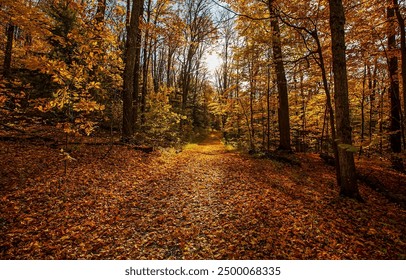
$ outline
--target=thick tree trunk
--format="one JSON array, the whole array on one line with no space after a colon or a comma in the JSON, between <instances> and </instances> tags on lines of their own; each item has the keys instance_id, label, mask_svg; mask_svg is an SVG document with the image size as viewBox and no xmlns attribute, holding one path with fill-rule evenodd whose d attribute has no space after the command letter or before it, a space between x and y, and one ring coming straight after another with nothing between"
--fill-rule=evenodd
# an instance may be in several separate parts
<instances>
[{"instance_id":1,"label":"thick tree trunk","mask_svg":"<svg viewBox=\"0 0 406 280\"><path fill-rule=\"evenodd\" d=\"M11 71L12 51L14 36L15 30L15 26L11 23L10 22L7 26L6 31L6 35L7 39L5 51L4 61L3 68L3 76L6 78L10 76Z\"/></svg>"},{"instance_id":2,"label":"thick tree trunk","mask_svg":"<svg viewBox=\"0 0 406 280\"><path fill-rule=\"evenodd\" d=\"M391 108L390 135L390 145L392 153L392 164L394 168L399 170L403 170L403 164L401 158L398 157L398 155L401 151L401 133L400 110L399 85L398 68L398 59L395 53L396 48L397 50L396 41L396 30L394 25L395 17L395 9L392 4L392 1L389 1L388 6L387 13L388 25L388 50L389 56L388 67L390 82L389 91Z\"/></svg>"},{"instance_id":3,"label":"thick tree trunk","mask_svg":"<svg viewBox=\"0 0 406 280\"><path fill-rule=\"evenodd\" d=\"M268 5L271 16L271 26L273 34L272 39L272 45L273 55L275 66L275 70L277 78L277 84L279 96L278 120L279 126L280 138L279 149L284 150L291 151L290 138L289 108L288 95L287 81L283 61L283 56L282 51L280 31L278 19L275 15L273 7L273 0L269 0Z\"/></svg>"},{"instance_id":4,"label":"thick tree trunk","mask_svg":"<svg viewBox=\"0 0 406 280\"><path fill-rule=\"evenodd\" d=\"M344 31L345 19L344 10L342 0L329 0L330 10L330 25L332 40L333 69L334 77L336 122L337 126L338 154L339 159L341 183L340 190L340 195L347 197L355 198L361 200L357 184L355 166L353 153L347 149L352 143L349 108L348 89L345 49L345 35Z\"/></svg>"},{"instance_id":5,"label":"thick tree trunk","mask_svg":"<svg viewBox=\"0 0 406 280\"><path fill-rule=\"evenodd\" d=\"M127 38L125 54L125 65L123 81L123 126L122 137L124 141L128 141L133 136L135 124L134 117L137 107L136 107L138 95L139 65L140 59L139 60L140 48L140 35L139 22L143 4L143 0L134 0L131 15L130 22L127 34Z\"/></svg>"}]
</instances>

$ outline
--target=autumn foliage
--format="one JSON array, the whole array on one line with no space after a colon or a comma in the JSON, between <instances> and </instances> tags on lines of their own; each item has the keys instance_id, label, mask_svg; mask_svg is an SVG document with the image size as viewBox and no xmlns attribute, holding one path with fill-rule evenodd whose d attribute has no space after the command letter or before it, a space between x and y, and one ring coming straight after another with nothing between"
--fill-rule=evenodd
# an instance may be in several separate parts
<instances>
[{"instance_id":1,"label":"autumn foliage","mask_svg":"<svg viewBox=\"0 0 406 280\"><path fill-rule=\"evenodd\" d=\"M405 219L406 195L405 185L406 47L404 28L406 11L405 1L326 1L270 0L266 1L150 0L85 1L73 0L1 0L0 12L0 259L406 259Z\"/></svg>"}]
</instances>

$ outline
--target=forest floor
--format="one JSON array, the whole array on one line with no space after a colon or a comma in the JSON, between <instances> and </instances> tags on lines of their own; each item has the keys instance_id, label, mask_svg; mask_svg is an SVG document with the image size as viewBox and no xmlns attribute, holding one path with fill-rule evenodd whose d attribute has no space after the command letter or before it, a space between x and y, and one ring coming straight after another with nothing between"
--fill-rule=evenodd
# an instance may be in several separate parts
<instances>
[{"instance_id":1,"label":"forest floor","mask_svg":"<svg viewBox=\"0 0 406 280\"><path fill-rule=\"evenodd\" d=\"M123 146L114 146L108 154L108 146L79 144L71 146L70 158L65 172L65 155L57 148L26 141L0 141L0 259L406 259L406 210L398 204L390 202L383 194L360 183L360 191L366 203L339 197L339 191L335 184L334 169L328 166L315 154L295 154L301 165L291 165L267 159L261 159L242 154L223 145L217 134L212 134L200 144L188 144L181 153L172 149L145 153ZM400 174L392 175L399 182L405 182L406 176Z\"/></svg>"}]
</instances>

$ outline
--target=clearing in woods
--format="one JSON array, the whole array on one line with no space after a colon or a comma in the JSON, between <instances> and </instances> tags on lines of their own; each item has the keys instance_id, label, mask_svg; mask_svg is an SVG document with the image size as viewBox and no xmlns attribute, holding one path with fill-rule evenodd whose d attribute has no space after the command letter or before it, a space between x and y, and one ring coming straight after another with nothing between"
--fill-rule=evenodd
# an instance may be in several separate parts
<instances>
[{"instance_id":1,"label":"clearing in woods","mask_svg":"<svg viewBox=\"0 0 406 280\"><path fill-rule=\"evenodd\" d=\"M406 258L405 231L406 212L402 207L389 202L380 194L362 185L360 190L367 203L339 198L332 167L328 167L315 155L297 155L302 165L294 165L250 157L227 148L221 143L217 134L212 134L200 144L187 145L180 154L170 151L147 154L120 146L114 146L110 154L104 158L105 151L98 146L82 145L73 147L66 175L59 150L48 147L16 142L0 142L0 164L2 168L0 182L0 259L402 259Z\"/></svg>"}]
</instances>

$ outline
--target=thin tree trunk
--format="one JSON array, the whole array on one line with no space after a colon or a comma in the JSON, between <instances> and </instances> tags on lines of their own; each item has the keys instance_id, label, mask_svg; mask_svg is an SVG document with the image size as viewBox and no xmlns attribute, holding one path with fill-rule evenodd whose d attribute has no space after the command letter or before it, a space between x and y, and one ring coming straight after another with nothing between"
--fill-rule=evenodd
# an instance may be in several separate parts
<instances>
[{"instance_id":1,"label":"thin tree trunk","mask_svg":"<svg viewBox=\"0 0 406 280\"><path fill-rule=\"evenodd\" d=\"M140 23L142 19L143 12L144 0L134 0L133 8L135 11L136 20L137 24L135 27L135 34L136 38L135 53L136 53L135 58L134 70L133 81L133 104L132 108L133 112L132 115L133 119L132 120L134 127L134 132L138 127L138 118L140 106L139 94L140 88L139 86L141 74L141 61L140 57L141 53L142 35L142 32L140 28Z\"/></svg>"},{"instance_id":2,"label":"thin tree trunk","mask_svg":"<svg viewBox=\"0 0 406 280\"><path fill-rule=\"evenodd\" d=\"M374 71L371 78L371 74L370 72L369 74L369 84L370 98L369 117L369 141L372 141L373 131L373 123L374 107L374 103L376 96L376 91L377 81L376 79L378 66L377 68L377 59L375 59L374 70ZM369 68L369 73L370 71L370 69Z\"/></svg>"},{"instance_id":3,"label":"thin tree trunk","mask_svg":"<svg viewBox=\"0 0 406 280\"><path fill-rule=\"evenodd\" d=\"M330 89L328 83L326 69L321 44L318 36L318 32L316 30L312 35L316 42L317 46L317 52L319 57L319 61L318 63L321 70L322 74L323 87L326 95L326 101L327 107L329 114L330 127L331 127L332 144L335 162L336 178L338 186L342 185L341 184L340 166L338 158L339 158L338 152L338 148L336 139L337 137L336 135L335 120L331 97Z\"/></svg>"},{"instance_id":4,"label":"thin tree trunk","mask_svg":"<svg viewBox=\"0 0 406 280\"><path fill-rule=\"evenodd\" d=\"M192 122L194 127L198 126L197 125L197 98L199 90L198 84L199 80L200 70L199 72L200 67L200 63L198 60L196 68L197 70L197 71L194 76L194 83L192 103ZM224 122L223 125L224 127Z\"/></svg>"},{"instance_id":5,"label":"thin tree trunk","mask_svg":"<svg viewBox=\"0 0 406 280\"><path fill-rule=\"evenodd\" d=\"M267 75L267 101L266 99L267 107L267 147L266 147L268 154L270 151L270 109L270 100L271 90L270 84L271 78L270 63L269 65L270 57L270 52L268 52L268 56Z\"/></svg>"},{"instance_id":6,"label":"thin tree trunk","mask_svg":"<svg viewBox=\"0 0 406 280\"><path fill-rule=\"evenodd\" d=\"M251 138L249 139L253 140L250 142L250 151L253 152L255 151L255 137L254 120L254 111L253 106L254 98L254 94L251 88L250 95L250 115L251 131L250 129Z\"/></svg>"},{"instance_id":7,"label":"thin tree trunk","mask_svg":"<svg viewBox=\"0 0 406 280\"><path fill-rule=\"evenodd\" d=\"M306 151L305 146L306 136L306 99L304 91L304 86L303 84L304 76L302 72L300 72L300 90L302 102L301 106L302 112L302 126L301 131L302 129L302 133L301 138L299 134L299 138L301 142L299 144L299 149L301 152L305 152Z\"/></svg>"},{"instance_id":8,"label":"thin tree trunk","mask_svg":"<svg viewBox=\"0 0 406 280\"><path fill-rule=\"evenodd\" d=\"M340 169L341 184L340 189L340 195L357 199L362 200L358 190L353 152L348 150L348 146L352 146L352 141L349 110L348 87L345 50L345 35L344 31L345 17L342 0L329 0L330 10L330 24L332 43L333 67L334 79L336 116L338 145L338 154Z\"/></svg>"},{"instance_id":9,"label":"thin tree trunk","mask_svg":"<svg viewBox=\"0 0 406 280\"><path fill-rule=\"evenodd\" d=\"M173 85L172 72L172 61L174 50L173 52L170 46L168 46L167 69L166 68L167 76L167 86L170 87Z\"/></svg>"},{"instance_id":10,"label":"thin tree trunk","mask_svg":"<svg viewBox=\"0 0 406 280\"><path fill-rule=\"evenodd\" d=\"M149 33L149 28L147 28L145 32L144 40L143 53L143 59L144 59L142 67L142 77L141 100L141 124L145 124L146 120L146 115L145 117L146 109L146 102L148 90L148 72L152 49ZM148 0L147 9L147 19L146 23L148 24L150 23L151 13L151 0Z\"/></svg>"},{"instance_id":11,"label":"thin tree trunk","mask_svg":"<svg viewBox=\"0 0 406 280\"><path fill-rule=\"evenodd\" d=\"M249 132L251 136L250 139L251 139L250 144L250 152L254 152L255 150L255 136L254 117L254 101L256 86L254 79L254 77L256 73L254 73L254 58L252 58L250 65L251 65L249 70L250 76L250 107L249 105L250 111L250 120L251 128Z\"/></svg>"},{"instance_id":12,"label":"thin tree trunk","mask_svg":"<svg viewBox=\"0 0 406 280\"><path fill-rule=\"evenodd\" d=\"M367 69L367 64L365 61L364 68L363 78L362 87L361 106L361 143L359 151L359 157L362 155L363 151L363 145L365 138L365 108L366 92L365 94L366 89Z\"/></svg>"},{"instance_id":13,"label":"thin tree trunk","mask_svg":"<svg viewBox=\"0 0 406 280\"><path fill-rule=\"evenodd\" d=\"M383 154L383 125L384 107L384 93L386 92L386 88L385 88L380 95L379 108L379 134L380 138L379 149L380 154Z\"/></svg>"},{"instance_id":14,"label":"thin tree trunk","mask_svg":"<svg viewBox=\"0 0 406 280\"><path fill-rule=\"evenodd\" d=\"M327 116L328 110L329 112L328 106L326 106L323 119L322 132L320 142L320 153L323 153L324 134L326 123ZM327 139L328 137L328 131L327 133ZM318 127L318 122L317 125ZM328 150L327 151L328 153Z\"/></svg>"},{"instance_id":15,"label":"thin tree trunk","mask_svg":"<svg viewBox=\"0 0 406 280\"><path fill-rule=\"evenodd\" d=\"M402 81L403 103L403 113L403 130L405 129L406 103L406 40L405 19L403 18L399 8L398 2L397 0L393 0L393 2L397 19L399 26L400 32L400 36L401 58L401 73ZM404 136L403 138L403 143L405 149L406 147L406 141Z\"/></svg>"}]
</instances>

